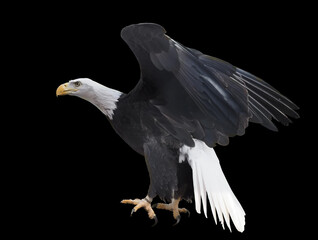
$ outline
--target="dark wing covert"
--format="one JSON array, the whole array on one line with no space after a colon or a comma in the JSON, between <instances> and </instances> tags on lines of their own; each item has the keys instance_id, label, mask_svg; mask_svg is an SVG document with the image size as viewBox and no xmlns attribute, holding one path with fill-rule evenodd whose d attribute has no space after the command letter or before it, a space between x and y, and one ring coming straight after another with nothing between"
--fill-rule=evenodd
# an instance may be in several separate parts
<instances>
[{"instance_id":1,"label":"dark wing covert","mask_svg":"<svg viewBox=\"0 0 318 240\"><path fill-rule=\"evenodd\" d=\"M184 143L190 146L194 145L192 137L203 141L212 148L216 144L227 145L229 136L243 135L249 121L259 123L272 130L278 130L272 122L272 118L286 125L291 122L288 116L298 118L298 114L294 111L297 106L264 81L255 76L219 59L208 56L196 50L184 46L165 35L165 31L160 25L149 23L126 26L120 34L135 55L141 68L141 77L136 87L128 95L150 102L163 114L155 120L157 125Z\"/></svg>"}]
</instances>

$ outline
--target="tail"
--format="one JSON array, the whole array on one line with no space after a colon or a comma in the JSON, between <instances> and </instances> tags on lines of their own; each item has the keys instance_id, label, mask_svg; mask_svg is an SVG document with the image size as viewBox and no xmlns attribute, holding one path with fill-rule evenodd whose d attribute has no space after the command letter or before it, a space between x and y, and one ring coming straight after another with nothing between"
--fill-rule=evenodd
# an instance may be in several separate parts
<instances>
[{"instance_id":1,"label":"tail","mask_svg":"<svg viewBox=\"0 0 318 240\"><path fill-rule=\"evenodd\" d=\"M204 142L194 139L195 147L191 148L187 146L180 147L180 153L179 162L183 161L187 159L192 169L195 204L196 210L199 214L201 211L201 201L202 199L204 213L207 218L207 194L210 204L210 205L215 222L217 224L217 216L224 230L224 219L231 232L230 217L234 225L238 231L243 232L245 223L245 213L241 205L235 196L230 187L223 173L218 159L213 148L209 148Z\"/></svg>"}]
</instances>

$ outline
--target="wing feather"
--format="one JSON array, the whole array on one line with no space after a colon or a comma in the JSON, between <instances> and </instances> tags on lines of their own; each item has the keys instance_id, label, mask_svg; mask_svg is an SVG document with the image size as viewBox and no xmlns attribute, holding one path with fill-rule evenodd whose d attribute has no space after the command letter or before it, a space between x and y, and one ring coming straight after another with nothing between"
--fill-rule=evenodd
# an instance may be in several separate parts
<instances>
[{"instance_id":1,"label":"wing feather","mask_svg":"<svg viewBox=\"0 0 318 240\"><path fill-rule=\"evenodd\" d=\"M229 141L227 137L244 134L249 121L259 123L272 130L278 130L272 122L272 118L287 126L291 121L289 117L298 118L297 106L267 83L251 74L219 59L204 54L197 50L186 47L167 36L165 31L160 25L148 23L131 25L122 30L121 35L135 55L140 65L141 71L141 77L139 83L128 95L136 101L141 99L148 102L160 110L162 116L156 116L157 125L180 140L181 143L185 143L190 146L194 145L192 137L203 141L212 148L215 144L226 145ZM168 122L169 127L165 127Z\"/></svg>"}]
</instances>

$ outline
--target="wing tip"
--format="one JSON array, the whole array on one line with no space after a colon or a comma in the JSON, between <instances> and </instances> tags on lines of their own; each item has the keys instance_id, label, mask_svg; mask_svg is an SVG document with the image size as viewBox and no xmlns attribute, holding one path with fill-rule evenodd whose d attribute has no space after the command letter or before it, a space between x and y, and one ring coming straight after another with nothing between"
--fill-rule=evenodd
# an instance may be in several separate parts
<instances>
[{"instance_id":1,"label":"wing tip","mask_svg":"<svg viewBox=\"0 0 318 240\"><path fill-rule=\"evenodd\" d=\"M276 120L286 126L293 122L289 118L297 119L300 117L296 110L299 110L299 107L287 97L283 95L271 85L254 75L246 71L236 67L236 71L241 77L244 82L249 84L248 90L251 91L250 100L251 102L256 103L261 106L265 111L260 110L263 115L264 111L270 114ZM267 122L271 120L271 116L268 120L263 117L260 115L261 124L265 127L273 131L278 131L275 125Z\"/></svg>"}]
</instances>

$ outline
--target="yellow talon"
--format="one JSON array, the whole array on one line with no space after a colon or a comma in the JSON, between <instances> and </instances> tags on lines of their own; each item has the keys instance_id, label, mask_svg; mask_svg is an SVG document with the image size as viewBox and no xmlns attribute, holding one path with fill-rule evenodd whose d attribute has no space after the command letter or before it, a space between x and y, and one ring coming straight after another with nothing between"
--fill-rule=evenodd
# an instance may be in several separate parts
<instances>
[{"instance_id":1,"label":"yellow talon","mask_svg":"<svg viewBox=\"0 0 318 240\"><path fill-rule=\"evenodd\" d=\"M135 200L129 199L124 199L126 200L122 200L121 203L126 204L130 204L137 205L132 209L131 214L132 217L132 214L141 208L143 208L147 211L149 219L154 219L155 221L156 222L152 225L154 226L156 225L158 221L156 215L153 210L151 206L151 202L150 202L146 199L133 199Z\"/></svg>"}]
</instances>

